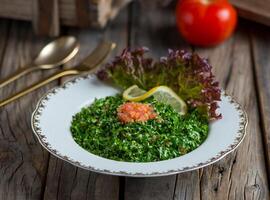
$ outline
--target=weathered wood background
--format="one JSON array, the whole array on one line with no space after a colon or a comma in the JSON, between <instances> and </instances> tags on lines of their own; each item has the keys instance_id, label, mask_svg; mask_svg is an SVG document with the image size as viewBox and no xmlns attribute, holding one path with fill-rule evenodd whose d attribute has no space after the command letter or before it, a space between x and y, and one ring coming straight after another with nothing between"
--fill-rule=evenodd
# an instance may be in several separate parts
<instances>
[{"instance_id":1,"label":"weathered wood background","mask_svg":"<svg viewBox=\"0 0 270 200\"><path fill-rule=\"evenodd\" d=\"M38 35L56 37L61 33L60 29L61 29L60 25L70 26L77 27L103 27L107 24L109 20L113 19L123 7L132 0L22 0L0 0L0 17L23 20L32 21L34 32Z\"/></svg>"},{"instance_id":2,"label":"weathered wood background","mask_svg":"<svg viewBox=\"0 0 270 200\"><path fill-rule=\"evenodd\" d=\"M120 53L123 47L147 46L152 50L151 54L156 57L165 55L168 48L194 50L209 59L214 68L214 73L224 89L241 103L247 111L249 118L249 123L247 136L237 150L220 161L203 169L181 174L157 178L131 178L103 175L80 169L56 158L43 149L31 131L30 116L39 97L51 87L59 85L63 80L56 81L19 100L0 109L0 200L27 199L65 199L118 200L147 200L218 199L256 199L260 200L269 199L270 147L270 53L270 29L260 25L241 20L234 36L218 47L203 49L191 46L183 41L176 30L175 23L173 5L168 8L162 8L153 1L144 1L140 0L133 3L126 9L104 30L88 30L66 29L64 34L75 35L81 43L81 49L76 59L61 68L67 68L81 61L95 46L100 38L106 38L117 42L118 46L114 54ZM31 23L6 20L0 20L0 78L5 77L33 58L49 39L35 37L31 29ZM33 73L0 90L1 99L40 79L54 72L52 71Z\"/></svg>"}]
</instances>

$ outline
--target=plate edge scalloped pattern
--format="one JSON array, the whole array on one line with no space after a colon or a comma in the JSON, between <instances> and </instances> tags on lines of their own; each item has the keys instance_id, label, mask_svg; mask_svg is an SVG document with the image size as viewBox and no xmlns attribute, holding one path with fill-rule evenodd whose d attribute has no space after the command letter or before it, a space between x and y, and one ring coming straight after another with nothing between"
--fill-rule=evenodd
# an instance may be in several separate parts
<instances>
[{"instance_id":1,"label":"plate edge scalloped pattern","mask_svg":"<svg viewBox=\"0 0 270 200\"><path fill-rule=\"evenodd\" d=\"M238 134L234 142L225 150L220 152L216 155L203 163L199 163L196 165L174 170L164 171L166 172L141 173L133 173L122 171L112 171L108 170L98 169L92 166L87 166L77 161L72 159L65 155L61 155L57 150L52 148L46 140L46 138L41 129L39 125L39 117L45 107L45 103L49 100L50 96L55 95L59 91L67 88L82 79L86 79L94 75L90 75L80 76L66 82L62 85L54 88L50 90L41 97L37 104L35 109L32 114L31 119L31 123L32 129L34 133L38 139L41 145L49 152L53 155L76 166L81 168L99 173L114 175L124 176L141 177L162 176L185 172L190 171L204 167L216 162L237 148L243 140L245 136L248 123L248 118L246 113L240 104L231 96L227 95L225 91L222 92L222 95L227 97L234 106L239 113L240 121L239 128L237 132Z\"/></svg>"}]
</instances>

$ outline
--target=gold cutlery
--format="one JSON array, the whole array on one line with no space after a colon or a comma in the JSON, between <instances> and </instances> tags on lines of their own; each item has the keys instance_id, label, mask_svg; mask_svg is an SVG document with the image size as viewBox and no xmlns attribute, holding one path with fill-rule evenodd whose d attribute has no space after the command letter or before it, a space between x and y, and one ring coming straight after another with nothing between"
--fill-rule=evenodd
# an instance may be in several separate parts
<instances>
[{"instance_id":1,"label":"gold cutlery","mask_svg":"<svg viewBox=\"0 0 270 200\"><path fill-rule=\"evenodd\" d=\"M8 77L3 80L0 80L0 88L1 88L10 83L14 81L22 76L34 71L42 69L51 69L59 66L67 62L74 57L77 53L79 49L79 43L78 43L76 38L72 36L65 36L57 39L53 41L48 44L40 51L38 55L33 62L22 68L18 70L12 75Z\"/></svg>"},{"instance_id":2,"label":"gold cutlery","mask_svg":"<svg viewBox=\"0 0 270 200\"><path fill-rule=\"evenodd\" d=\"M38 88L39 88L52 81L64 76L72 75L76 75L84 73L91 73L95 71L98 67L105 59L116 46L116 44L114 43L109 42L105 41L102 41L86 59L78 66L71 69L68 69L60 71L45 79L28 87L20 92L17 93L2 101L0 101L0 107L1 107L25 95L33 91Z\"/></svg>"}]
</instances>

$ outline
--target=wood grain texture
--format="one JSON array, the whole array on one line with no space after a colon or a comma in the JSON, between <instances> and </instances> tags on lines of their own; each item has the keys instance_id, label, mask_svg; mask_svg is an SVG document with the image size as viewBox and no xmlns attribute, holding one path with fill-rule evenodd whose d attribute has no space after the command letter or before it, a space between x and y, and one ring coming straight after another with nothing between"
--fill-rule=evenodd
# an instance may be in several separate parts
<instances>
[{"instance_id":1,"label":"wood grain texture","mask_svg":"<svg viewBox=\"0 0 270 200\"><path fill-rule=\"evenodd\" d=\"M115 18L115 17L120 10L126 5L132 1L133 0L113 0L111 4L110 18L112 19ZM102 9L101 7L100 9Z\"/></svg>"},{"instance_id":2,"label":"wood grain texture","mask_svg":"<svg viewBox=\"0 0 270 200\"><path fill-rule=\"evenodd\" d=\"M164 8L161 5L159 0L147 1L140 0L132 3L130 12L130 41L129 39L130 46L134 48L144 46L149 47L150 49L149 55L158 58L167 54L169 48L174 49L180 48L185 49L190 49L190 47L181 37L175 25L174 6Z\"/></svg>"},{"instance_id":3,"label":"wood grain texture","mask_svg":"<svg viewBox=\"0 0 270 200\"><path fill-rule=\"evenodd\" d=\"M38 199L42 197L47 168L48 158L48 154L41 146L33 134L31 129L30 116L38 99L48 88L48 86L28 95L23 98L0 109L0 192L0 199ZM40 49L47 41L41 38L38 40L34 37L29 23L18 23L4 24L1 19L0 34L0 49L1 54L0 61L1 64L0 73L1 78L6 76L12 73L21 66L29 62ZM40 72L36 72L20 79L15 83L11 84L0 90L0 98L4 98L18 90L46 75L46 73ZM56 84L53 82L50 87Z\"/></svg>"},{"instance_id":4,"label":"wood grain texture","mask_svg":"<svg viewBox=\"0 0 270 200\"><path fill-rule=\"evenodd\" d=\"M1 0L1 5L0 10L1 8L0 16L3 17L8 17L13 15L16 20L17 19L26 20L31 20L32 18L32 0L26 0L22 1L14 0ZM16 13L15 16L14 15L14 13ZM19 8L21 9L18 9Z\"/></svg>"},{"instance_id":5,"label":"wood grain texture","mask_svg":"<svg viewBox=\"0 0 270 200\"><path fill-rule=\"evenodd\" d=\"M47 182L44 195L44 199L49 199L47 200L56 199L72 199L77 200L77 199L106 200L114 200L118 199L118 195L119 188L118 181L118 177L110 176L103 175L92 172L78 168L74 166L51 155L49 165L47 177Z\"/></svg>"},{"instance_id":6,"label":"wood grain texture","mask_svg":"<svg viewBox=\"0 0 270 200\"><path fill-rule=\"evenodd\" d=\"M270 26L270 0L230 0L230 1L237 9L240 16L250 20L254 21Z\"/></svg>"},{"instance_id":7,"label":"wood grain texture","mask_svg":"<svg viewBox=\"0 0 270 200\"><path fill-rule=\"evenodd\" d=\"M232 39L224 44L215 48L204 50L198 50L200 54L210 58L211 63L214 67L214 72L217 76L222 86L229 94L233 95L236 99L246 110L249 117L249 124L246 137L237 150L230 154L220 161L208 167L201 169L201 176L200 183L202 199L269 199L269 186L264 158L261 133L259 121L259 117L258 106L256 98L249 98L256 96L253 79L251 52L251 47L248 35L248 28L244 25L240 23L240 27Z\"/></svg>"},{"instance_id":8,"label":"wood grain texture","mask_svg":"<svg viewBox=\"0 0 270 200\"><path fill-rule=\"evenodd\" d=\"M128 200L148 200L152 199L159 200L164 200L173 199L175 182L176 176L174 175L172 176L159 177L151 178L126 178L125 187L125 199Z\"/></svg>"},{"instance_id":9,"label":"wood grain texture","mask_svg":"<svg viewBox=\"0 0 270 200\"><path fill-rule=\"evenodd\" d=\"M51 3L59 2L59 8L58 6L60 23L61 25L76 26L83 26L90 25L96 27L104 27L109 20L113 19L122 7L127 4L131 0L44 0L5 0L0 0L0 17L15 19L26 20L31 20L36 17L36 5L37 5L43 2L48 6L44 8L46 12L42 12L44 19L51 19L52 16L56 16L55 9L52 10ZM52 15L47 15L48 11L50 11ZM33 4L35 8L33 11ZM79 15L79 19L77 18Z\"/></svg>"},{"instance_id":10,"label":"wood grain texture","mask_svg":"<svg viewBox=\"0 0 270 200\"><path fill-rule=\"evenodd\" d=\"M46 35L53 36L58 36L60 31L59 24L59 1L57 0L35 0L37 1L33 1L33 5L32 6L33 10L32 21L34 30L37 35L41 35L42 36Z\"/></svg>"},{"instance_id":11,"label":"wood grain texture","mask_svg":"<svg viewBox=\"0 0 270 200\"><path fill-rule=\"evenodd\" d=\"M188 172L179 174L177 175L174 189L174 200L188 200L201 199L200 188L200 179L201 177L199 169L194 171Z\"/></svg>"},{"instance_id":12,"label":"wood grain texture","mask_svg":"<svg viewBox=\"0 0 270 200\"><path fill-rule=\"evenodd\" d=\"M44 199L73 199L75 200L80 199L103 200L114 200L119 199L119 177L99 174L78 168L68 163L51 156L50 158L47 178L47 182L44 195ZM78 39L81 45L81 47L78 56L71 62L65 65L64 68L69 68L79 64L96 46L101 38L116 42L118 46L112 55L119 54L122 49L126 46L127 40L127 9L118 16L117 20L113 23L104 31L92 30L83 30L78 33L75 29L67 31L71 35L75 35ZM62 83L70 78L63 78L61 81Z\"/></svg>"},{"instance_id":13,"label":"wood grain texture","mask_svg":"<svg viewBox=\"0 0 270 200\"><path fill-rule=\"evenodd\" d=\"M77 23L79 27L86 27L90 25L90 21L89 12L88 7L89 9L89 1L87 0L75 0L76 12L76 17Z\"/></svg>"},{"instance_id":14,"label":"wood grain texture","mask_svg":"<svg viewBox=\"0 0 270 200\"><path fill-rule=\"evenodd\" d=\"M269 58L270 47L269 34L270 28L257 25L253 28L255 29L250 29L251 31L252 46L253 51L252 51L254 59L254 74L256 82L256 91L258 92L257 97L259 99L260 105L261 122L261 126L263 133L263 140L265 147L265 152L268 171L268 179L270 182L270 107L269 103L270 95L270 56Z\"/></svg>"}]
</instances>

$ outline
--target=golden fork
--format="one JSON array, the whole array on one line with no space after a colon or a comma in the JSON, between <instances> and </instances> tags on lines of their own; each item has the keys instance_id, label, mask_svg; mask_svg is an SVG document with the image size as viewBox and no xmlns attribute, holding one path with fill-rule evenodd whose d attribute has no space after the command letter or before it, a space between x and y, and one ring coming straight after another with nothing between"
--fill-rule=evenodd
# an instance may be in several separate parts
<instances>
[{"instance_id":1,"label":"golden fork","mask_svg":"<svg viewBox=\"0 0 270 200\"><path fill-rule=\"evenodd\" d=\"M109 54L116 46L116 44L111 42L106 41L102 41L86 59L78 66L71 69L61 70L63 71L58 72L47 78L30 86L23 90L13 95L2 101L0 101L0 107L1 107L25 95L43 86L52 81L65 76L72 75L76 75L84 73L93 73L97 68L106 58Z\"/></svg>"}]
</instances>

